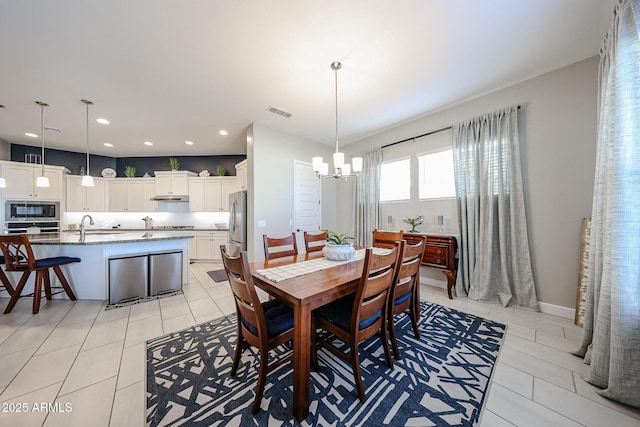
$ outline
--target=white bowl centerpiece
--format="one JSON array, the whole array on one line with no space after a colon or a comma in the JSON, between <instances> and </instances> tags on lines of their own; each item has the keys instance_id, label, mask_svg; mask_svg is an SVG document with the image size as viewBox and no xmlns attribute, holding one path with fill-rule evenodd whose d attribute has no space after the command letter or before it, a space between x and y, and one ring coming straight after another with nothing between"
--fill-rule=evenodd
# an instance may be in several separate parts
<instances>
[{"instance_id":1,"label":"white bowl centerpiece","mask_svg":"<svg viewBox=\"0 0 640 427\"><path fill-rule=\"evenodd\" d=\"M355 250L351 242L355 239L346 233L342 233L335 231L328 231L328 237L327 242L322 251L323 254L327 259L337 261L345 261L350 259L355 255Z\"/></svg>"}]
</instances>

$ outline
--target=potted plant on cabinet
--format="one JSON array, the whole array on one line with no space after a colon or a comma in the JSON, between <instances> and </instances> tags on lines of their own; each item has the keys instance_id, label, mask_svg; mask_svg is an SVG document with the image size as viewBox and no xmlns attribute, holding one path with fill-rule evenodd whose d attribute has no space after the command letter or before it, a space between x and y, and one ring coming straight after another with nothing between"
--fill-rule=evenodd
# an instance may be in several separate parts
<instances>
[{"instance_id":1,"label":"potted plant on cabinet","mask_svg":"<svg viewBox=\"0 0 640 427\"><path fill-rule=\"evenodd\" d=\"M346 233L341 233L337 231L328 230L328 236L327 243L324 247L322 252L325 257L330 260L341 261L345 261L351 259L355 253L352 243L354 238Z\"/></svg>"}]
</instances>

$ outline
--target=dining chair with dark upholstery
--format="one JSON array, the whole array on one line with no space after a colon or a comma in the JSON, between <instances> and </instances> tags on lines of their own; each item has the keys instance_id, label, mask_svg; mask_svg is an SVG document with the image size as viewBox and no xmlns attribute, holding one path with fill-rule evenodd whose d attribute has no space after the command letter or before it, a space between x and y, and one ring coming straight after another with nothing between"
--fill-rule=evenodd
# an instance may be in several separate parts
<instances>
[{"instance_id":1,"label":"dining chair with dark upholstery","mask_svg":"<svg viewBox=\"0 0 640 427\"><path fill-rule=\"evenodd\" d=\"M246 251L242 251L238 257L229 257L225 245L220 245L223 262L235 300L237 319L237 338L234 358L231 370L231 375L235 375L244 349L252 346L258 349L259 355L259 372L255 398L252 410L254 414L259 411L268 372L292 359L293 353L288 352L270 365L268 363L269 350L293 340L293 310L276 299L261 303L258 297L250 270Z\"/></svg>"},{"instance_id":2,"label":"dining chair with dark upholstery","mask_svg":"<svg viewBox=\"0 0 640 427\"><path fill-rule=\"evenodd\" d=\"M312 234L305 231L304 234L305 248L307 253L318 251L322 251L325 245L328 238L328 232L326 231L320 233Z\"/></svg>"},{"instance_id":3,"label":"dining chair with dark upholstery","mask_svg":"<svg viewBox=\"0 0 640 427\"><path fill-rule=\"evenodd\" d=\"M274 238L263 235L265 259L268 260L288 256L297 255L298 253L296 238L296 233L290 234L292 235L281 238Z\"/></svg>"},{"instance_id":4,"label":"dining chair with dark upholstery","mask_svg":"<svg viewBox=\"0 0 640 427\"><path fill-rule=\"evenodd\" d=\"M316 343L321 345L339 357L351 363L359 399L364 403L366 398L360 370L359 343L379 333L388 367L393 368L387 337L387 315L389 294L404 242L399 242L386 254L376 254L372 248L366 249L363 271L357 292L318 308L314 310L312 334L312 365L317 367L317 352ZM336 347L316 329L323 329L342 341L349 347L349 353L345 353Z\"/></svg>"},{"instance_id":5,"label":"dining chair with dark upholstery","mask_svg":"<svg viewBox=\"0 0 640 427\"><path fill-rule=\"evenodd\" d=\"M403 231L401 230L396 232L386 231L380 231L374 228L373 235L373 247L389 248L393 248L395 242L403 240Z\"/></svg>"},{"instance_id":6,"label":"dining chair with dark upholstery","mask_svg":"<svg viewBox=\"0 0 640 427\"><path fill-rule=\"evenodd\" d=\"M409 315L412 325L415 338L420 339L417 323L419 319L419 307L418 294L416 287L420 286L420 276L419 272L425 245L426 237L422 236L418 239L412 239L411 242L405 241L402 258L396 271L396 277L391 288L388 313L390 335L395 358L400 359L400 354L398 348L396 337L395 322L394 316L397 314L405 313Z\"/></svg>"},{"instance_id":7,"label":"dining chair with dark upholstery","mask_svg":"<svg viewBox=\"0 0 640 427\"><path fill-rule=\"evenodd\" d=\"M47 300L51 300L53 295L64 291L71 300L77 300L71 288L60 267L64 265L81 261L80 258L63 256L40 259L35 258L28 236L24 234L17 235L0 235L0 246L5 264L5 271L10 272L23 272L14 290L10 300L3 313L10 313L20 297L33 297L33 306L32 311L34 315L39 312L42 291L44 291ZM30 275L34 270L36 274L33 293L21 295ZM60 282L60 287L51 286L49 271L51 267ZM59 289L63 289L52 294L52 289Z\"/></svg>"}]
</instances>

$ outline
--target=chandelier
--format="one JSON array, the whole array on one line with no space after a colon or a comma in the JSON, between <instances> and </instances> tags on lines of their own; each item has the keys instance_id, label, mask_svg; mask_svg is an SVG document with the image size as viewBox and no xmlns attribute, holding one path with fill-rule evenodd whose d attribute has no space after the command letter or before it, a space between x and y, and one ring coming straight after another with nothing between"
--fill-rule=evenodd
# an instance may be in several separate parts
<instances>
[{"instance_id":1,"label":"chandelier","mask_svg":"<svg viewBox=\"0 0 640 427\"><path fill-rule=\"evenodd\" d=\"M335 61L331 63L331 69L334 70L335 80L335 109L336 113L335 128L335 152L333 155L334 171L331 175L329 172L329 165L323 161L322 157L312 157L312 166L317 177L324 180L331 178L347 180L350 176L357 176L362 171L363 161L362 157L352 157L352 164L344 163L344 153L339 151L338 130L338 93L337 72L342 66L341 62Z\"/></svg>"}]
</instances>

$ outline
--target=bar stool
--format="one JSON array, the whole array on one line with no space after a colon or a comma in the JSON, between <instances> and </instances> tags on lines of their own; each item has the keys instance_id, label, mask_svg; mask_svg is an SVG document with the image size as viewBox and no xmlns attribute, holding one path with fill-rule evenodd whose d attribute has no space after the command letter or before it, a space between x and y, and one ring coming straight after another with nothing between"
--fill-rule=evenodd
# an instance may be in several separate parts
<instances>
[{"instance_id":1,"label":"bar stool","mask_svg":"<svg viewBox=\"0 0 640 427\"><path fill-rule=\"evenodd\" d=\"M33 314L38 313L43 289L47 300L51 300L53 295L63 291L53 293L50 281L49 269L53 268L62 288L72 301L77 299L70 287L60 267L64 265L81 261L80 258L63 256L36 260L34 255L27 234L19 235L8 235L0 236L0 246L4 259L6 271L23 273L4 312L5 314L11 312L20 297L33 297ZM37 272L34 284L34 292L26 295L21 295L23 289L32 271ZM61 287L52 287L56 289Z\"/></svg>"}]
</instances>

